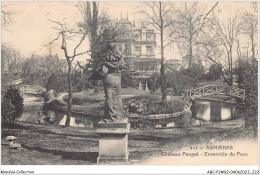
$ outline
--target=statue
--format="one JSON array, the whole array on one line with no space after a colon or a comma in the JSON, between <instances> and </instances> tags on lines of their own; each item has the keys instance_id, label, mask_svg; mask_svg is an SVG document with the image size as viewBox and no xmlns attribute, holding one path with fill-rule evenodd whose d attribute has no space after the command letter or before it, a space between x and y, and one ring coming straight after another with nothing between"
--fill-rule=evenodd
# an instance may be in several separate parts
<instances>
[{"instance_id":1,"label":"statue","mask_svg":"<svg viewBox=\"0 0 260 175\"><path fill-rule=\"evenodd\" d=\"M97 159L97 163L108 162L128 162L128 135L130 131L130 124L127 119L124 111L121 96L121 70L125 68L125 63L120 52L117 48L117 46L112 44L115 40L115 36L113 39L113 31L108 30L105 36L108 38L103 39L103 43L100 43L99 48L99 60L95 60L99 65L99 71L98 71L102 78L104 83L105 101L104 113L101 122L99 122L97 128L96 133L100 135L99 140L99 155Z\"/></svg>"},{"instance_id":2,"label":"statue","mask_svg":"<svg viewBox=\"0 0 260 175\"><path fill-rule=\"evenodd\" d=\"M104 77L104 83L105 99L106 97L103 119L104 122L114 122L122 120L126 118L121 97L121 70L125 68L125 63L119 50L118 50L116 44L114 47L110 42L107 46L107 47L103 64L101 66L101 71Z\"/></svg>"}]
</instances>

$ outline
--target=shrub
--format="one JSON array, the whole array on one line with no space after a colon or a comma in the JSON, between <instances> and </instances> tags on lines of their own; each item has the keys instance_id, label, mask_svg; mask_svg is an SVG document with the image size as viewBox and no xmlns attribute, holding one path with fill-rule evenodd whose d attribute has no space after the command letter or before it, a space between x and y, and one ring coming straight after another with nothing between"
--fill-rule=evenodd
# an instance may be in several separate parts
<instances>
[{"instance_id":1,"label":"shrub","mask_svg":"<svg viewBox=\"0 0 260 175\"><path fill-rule=\"evenodd\" d=\"M80 92L86 90L90 87L90 81L88 81L89 74L86 71L83 75L81 72L75 72L72 77L72 82L73 92Z\"/></svg>"},{"instance_id":2,"label":"shrub","mask_svg":"<svg viewBox=\"0 0 260 175\"><path fill-rule=\"evenodd\" d=\"M104 85L103 80L95 80L91 81L91 88L94 89L93 93L97 95L101 93L101 91L102 93L104 89Z\"/></svg>"},{"instance_id":3,"label":"shrub","mask_svg":"<svg viewBox=\"0 0 260 175\"><path fill-rule=\"evenodd\" d=\"M21 95L19 90L15 87L14 86L10 86L6 91L4 94L4 96L2 102L2 109L1 113L2 117L1 118L3 122L11 123L15 123L16 119L20 118L23 113L23 99Z\"/></svg>"},{"instance_id":4,"label":"shrub","mask_svg":"<svg viewBox=\"0 0 260 175\"><path fill-rule=\"evenodd\" d=\"M151 93L153 93L157 90L159 89L160 85L160 75L157 73L153 73L155 74L152 74L148 81L148 88L149 88Z\"/></svg>"},{"instance_id":5,"label":"shrub","mask_svg":"<svg viewBox=\"0 0 260 175\"><path fill-rule=\"evenodd\" d=\"M246 69L244 73L244 78L243 76L244 81L243 85L246 91L245 106L246 106L245 123L245 127L253 126L253 127L257 129L258 123L258 63L257 61L253 61Z\"/></svg>"},{"instance_id":6,"label":"shrub","mask_svg":"<svg viewBox=\"0 0 260 175\"><path fill-rule=\"evenodd\" d=\"M239 75L238 76L238 80L237 78L238 84L238 86L241 88L243 88L243 84L245 80L244 79L244 74L249 65L249 63L245 60L240 60L238 64L238 66L239 67L235 68L235 74Z\"/></svg>"},{"instance_id":7,"label":"shrub","mask_svg":"<svg viewBox=\"0 0 260 175\"><path fill-rule=\"evenodd\" d=\"M126 70L124 71L122 71L121 74L121 83L122 87L131 87L136 88L137 86L137 82L131 77L130 73Z\"/></svg>"},{"instance_id":8,"label":"shrub","mask_svg":"<svg viewBox=\"0 0 260 175\"><path fill-rule=\"evenodd\" d=\"M171 114L176 112L180 112L184 110L185 104L184 102L180 101L168 101L163 105L159 102L153 102L147 99L130 99L125 107L127 112L140 114L142 115L161 114Z\"/></svg>"},{"instance_id":9,"label":"shrub","mask_svg":"<svg viewBox=\"0 0 260 175\"><path fill-rule=\"evenodd\" d=\"M51 89L56 90L54 91L58 93L63 92L68 90L68 88L67 75L65 73L61 73L59 74L52 74L49 78L46 86L46 90L49 91Z\"/></svg>"},{"instance_id":10,"label":"shrub","mask_svg":"<svg viewBox=\"0 0 260 175\"><path fill-rule=\"evenodd\" d=\"M23 84L28 85L32 85L45 86L45 85L47 81L48 80L43 77L45 77L44 72L40 72L40 71L38 72L34 72L30 74L29 74L26 76L22 77L23 80L22 81Z\"/></svg>"},{"instance_id":11,"label":"shrub","mask_svg":"<svg viewBox=\"0 0 260 175\"><path fill-rule=\"evenodd\" d=\"M167 76L167 87L172 88L174 93L174 95L180 95L185 92L183 91L186 89L188 89L194 86L195 80L189 77L185 76L184 76L182 72L178 72L176 71L175 73L173 72L168 73Z\"/></svg>"},{"instance_id":12,"label":"shrub","mask_svg":"<svg viewBox=\"0 0 260 175\"><path fill-rule=\"evenodd\" d=\"M54 93L67 92L68 90L68 82L67 73L53 73L48 79L46 86L47 91L50 91L48 90L52 89L56 92ZM75 72L71 75L72 91L75 92L80 92L88 89L89 88L93 88L92 84L91 86L91 81L89 80L89 76L88 72L85 72L84 74L79 71L73 71Z\"/></svg>"},{"instance_id":13,"label":"shrub","mask_svg":"<svg viewBox=\"0 0 260 175\"><path fill-rule=\"evenodd\" d=\"M205 73L205 70L202 64L193 63L192 65L193 66L187 69L182 70L182 74L185 76L187 76L193 78L200 76L200 75Z\"/></svg>"},{"instance_id":14,"label":"shrub","mask_svg":"<svg viewBox=\"0 0 260 175\"><path fill-rule=\"evenodd\" d=\"M221 67L220 67L216 64L212 64L209 69L210 79L212 80L216 80L220 78L221 76L222 71Z\"/></svg>"}]
</instances>

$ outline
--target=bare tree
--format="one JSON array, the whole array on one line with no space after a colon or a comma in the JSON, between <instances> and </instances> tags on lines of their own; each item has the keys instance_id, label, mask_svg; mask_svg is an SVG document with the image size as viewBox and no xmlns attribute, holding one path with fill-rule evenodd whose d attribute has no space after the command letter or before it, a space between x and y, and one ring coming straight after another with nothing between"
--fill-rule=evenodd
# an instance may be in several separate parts
<instances>
[{"instance_id":1,"label":"bare tree","mask_svg":"<svg viewBox=\"0 0 260 175\"><path fill-rule=\"evenodd\" d=\"M140 12L145 18L141 21L147 24L151 25L159 32L160 40L161 67L160 70L160 81L162 100L161 98L162 103L165 103L166 99L167 91L166 83L165 66L166 62L165 61L164 53L164 49L168 46L173 42L169 40L173 32L169 32L169 28L173 23L174 22L171 17L174 8L173 7L171 3L167 2L163 2L159 1L160 2L142 2L145 6L147 8L143 8L146 10L140 10Z\"/></svg>"},{"instance_id":2,"label":"bare tree","mask_svg":"<svg viewBox=\"0 0 260 175\"><path fill-rule=\"evenodd\" d=\"M237 56L238 61L242 60L242 56L241 45L240 35L238 32L236 38L236 42L237 48L236 46Z\"/></svg>"},{"instance_id":3,"label":"bare tree","mask_svg":"<svg viewBox=\"0 0 260 175\"><path fill-rule=\"evenodd\" d=\"M196 43L200 46L198 52L199 50L199 54L203 56L204 58L208 59L222 69L221 73L224 80L226 82L230 85L231 85L230 82L226 76L225 73L228 69L229 66L225 64L225 59L224 62L222 58L225 58L225 56L223 53L226 51L219 44L217 40L217 36L216 35L211 33L210 35L209 33L205 35L204 39L203 39L199 42Z\"/></svg>"},{"instance_id":4,"label":"bare tree","mask_svg":"<svg viewBox=\"0 0 260 175\"><path fill-rule=\"evenodd\" d=\"M218 4L218 2L213 5L207 12L203 13L203 8L200 7L198 2L184 2L184 7L177 11L177 19L173 26L172 25L172 29L174 32L174 37L171 38L176 41L181 49L186 48L187 52L188 50L188 61L189 69L192 65L193 59L193 54L194 56L193 50L196 44L201 33L205 33L204 31L206 26L211 23L211 18L212 18L211 14L213 14L213 11Z\"/></svg>"},{"instance_id":5,"label":"bare tree","mask_svg":"<svg viewBox=\"0 0 260 175\"><path fill-rule=\"evenodd\" d=\"M232 78L233 70L233 47L237 37L239 31L238 24L238 16L234 16L236 17L231 17L226 20L227 21L223 20L217 22L215 30L218 43L223 46L226 52L226 54L228 62L228 69L230 76L229 80L227 83L230 85L234 84L233 83L233 76Z\"/></svg>"},{"instance_id":6,"label":"bare tree","mask_svg":"<svg viewBox=\"0 0 260 175\"><path fill-rule=\"evenodd\" d=\"M4 8L8 5L2 5L1 14L1 19L2 23L1 21L1 26L5 28L7 31L7 24L8 26L11 22L11 18L12 12L9 11Z\"/></svg>"},{"instance_id":7,"label":"bare tree","mask_svg":"<svg viewBox=\"0 0 260 175\"><path fill-rule=\"evenodd\" d=\"M2 71L6 71L10 74L14 74L13 75L19 76L20 71L21 73L22 61L23 59L19 50L15 49L10 47L5 44L2 44L1 47L1 65Z\"/></svg>"},{"instance_id":8,"label":"bare tree","mask_svg":"<svg viewBox=\"0 0 260 175\"><path fill-rule=\"evenodd\" d=\"M236 16L225 19L217 20L219 19L214 19L209 27L210 30L202 35L204 36L199 38L201 39L195 43L199 46L199 54L208 59L220 67L222 71L222 75L225 81L228 85L232 86L233 82L233 54L234 46L236 43L236 51L239 60L242 54L241 54L239 26L238 25L239 19L237 14ZM227 73L228 71L228 77Z\"/></svg>"},{"instance_id":9,"label":"bare tree","mask_svg":"<svg viewBox=\"0 0 260 175\"><path fill-rule=\"evenodd\" d=\"M1 25L3 29L8 30L8 25L9 25L13 22L12 19L14 15L19 13L19 12L12 10L8 9L8 5L9 6L12 4L7 4L7 2L3 2L1 8Z\"/></svg>"},{"instance_id":10,"label":"bare tree","mask_svg":"<svg viewBox=\"0 0 260 175\"><path fill-rule=\"evenodd\" d=\"M72 84L71 80L72 72L72 64L75 58L81 55L83 55L89 53L89 50L88 50L81 52L77 51L82 44L86 37L88 33L88 30L85 30L80 27L77 28L79 29L69 29L68 25L65 24L65 22L61 23L62 22L55 21L48 19L57 27L52 28L58 31L57 37L48 44L51 44L56 41L58 41L61 37L61 48L64 52L64 55L67 61L68 67L67 79L68 81L68 106L67 117L66 121L65 126L69 126L70 124L71 113L72 103ZM68 44L67 46L68 41L75 41L76 40L79 39L77 43L74 47L68 47ZM69 52L69 48L70 49L73 48L72 54L70 56Z\"/></svg>"},{"instance_id":11,"label":"bare tree","mask_svg":"<svg viewBox=\"0 0 260 175\"><path fill-rule=\"evenodd\" d=\"M6 89L9 85L13 84L12 82L20 78L20 74L22 71L22 65L23 59L19 51L19 50L12 48L9 46L5 44L1 44L1 90L2 98Z\"/></svg>"},{"instance_id":12,"label":"bare tree","mask_svg":"<svg viewBox=\"0 0 260 175\"><path fill-rule=\"evenodd\" d=\"M110 23L110 21L106 13L107 12L102 10L99 14L99 3L94 1L92 2L79 2L76 6L81 13L83 18L83 22L79 24L85 29L91 32L88 32L88 37L90 45L90 54L91 58L90 61L94 67L98 65L99 60L97 60L99 43L102 35L103 35L105 29L109 27Z\"/></svg>"},{"instance_id":13,"label":"bare tree","mask_svg":"<svg viewBox=\"0 0 260 175\"><path fill-rule=\"evenodd\" d=\"M91 51L94 54L91 54L91 58L92 57L95 55L94 52L94 48L96 41L97 43L98 35L97 31L98 25L98 10L97 3L93 1L92 4L92 10L91 7L91 2L79 2L81 3L77 6L80 11L82 15L84 20L82 24L83 27L84 25L85 30L89 30L89 40Z\"/></svg>"},{"instance_id":14,"label":"bare tree","mask_svg":"<svg viewBox=\"0 0 260 175\"><path fill-rule=\"evenodd\" d=\"M254 13L253 9L252 12L248 12L248 11L243 13L242 15L242 19L240 24L239 25L240 29L242 34L244 34L249 37L250 41L251 48L252 54L252 59L255 59L256 57L255 52L255 48L257 41L256 37L257 39L258 26L258 22L257 13Z\"/></svg>"}]
</instances>

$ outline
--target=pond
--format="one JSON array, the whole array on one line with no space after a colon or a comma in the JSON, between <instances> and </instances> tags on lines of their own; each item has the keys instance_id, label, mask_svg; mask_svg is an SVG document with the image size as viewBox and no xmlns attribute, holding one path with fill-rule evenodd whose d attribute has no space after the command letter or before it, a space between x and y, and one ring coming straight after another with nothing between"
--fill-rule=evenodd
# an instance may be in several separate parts
<instances>
[{"instance_id":1,"label":"pond","mask_svg":"<svg viewBox=\"0 0 260 175\"><path fill-rule=\"evenodd\" d=\"M235 119L239 115L235 115L236 111L236 107L232 104L224 102L222 102L214 100L209 100L197 99L193 105L192 110L193 111L192 116L194 118L203 119L201 120L208 121L217 122Z\"/></svg>"},{"instance_id":2,"label":"pond","mask_svg":"<svg viewBox=\"0 0 260 175\"><path fill-rule=\"evenodd\" d=\"M147 120L139 118L130 118L129 121L131 123L131 127L136 128L165 128L178 127L193 126L202 125L206 121L217 122L236 119L236 107L233 105L228 103L216 101L204 100L197 99L194 102L190 112L177 117L155 120ZM25 105L24 112L22 116L18 121L23 121L35 123L46 123L58 125L65 125L66 117L66 112L55 110L45 107L43 101L42 97L38 97L29 95L26 95L24 101ZM95 127L100 119L100 116L94 115L88 115L72 114L70 122L70 126L79 127L87 127L91 128Z\"/></svg>"}]
</instances>

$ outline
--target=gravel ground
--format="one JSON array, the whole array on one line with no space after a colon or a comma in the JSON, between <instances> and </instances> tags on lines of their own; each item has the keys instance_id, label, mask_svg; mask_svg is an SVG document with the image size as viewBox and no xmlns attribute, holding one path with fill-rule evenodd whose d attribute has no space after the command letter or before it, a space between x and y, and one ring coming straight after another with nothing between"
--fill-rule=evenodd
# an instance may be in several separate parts
<instances>
[{"instance_id":1,"label":"gravel ground","mask_svg":"<svg viewBox=\"0 0 260 175\"><path fill-rule=\"evenodd\" d=\"M257 137L252 129L247 129L243 127L244 122L242 119L235 120L216 123L207 123L201 126L197 126L181 128L161 129L131 129L129 136L129 161L127 164L209 164L218 164L219 157L206 157L202 156L199 158L187 156L161 156L165 153L172 153L193 152L190 147L205 147L199 154L202 154L207 146L212 145L232 145L236 151L252 151L256 153L257 147ZM88 165L95 164L98 156L98 136L93 128L83 128L48 125L20 122L13 126L2 125L1 151L2 155L1 160L3 165ZM243 164L245 161L250 164L257 164L257 153L255 156L251 155L245 157L239 157L238 161L234 161L221 157L222 162L226 160L226 164ZM23 146L20 150L9 149L8 142L4 139L9 135L13 135L17 137L17 142ZM246 146L245 148L240 146Z\"/></svg>"}]
</instances>

